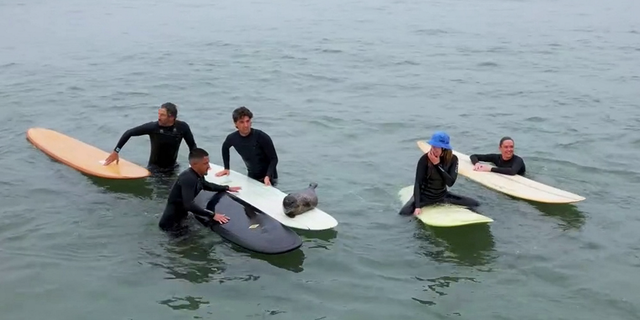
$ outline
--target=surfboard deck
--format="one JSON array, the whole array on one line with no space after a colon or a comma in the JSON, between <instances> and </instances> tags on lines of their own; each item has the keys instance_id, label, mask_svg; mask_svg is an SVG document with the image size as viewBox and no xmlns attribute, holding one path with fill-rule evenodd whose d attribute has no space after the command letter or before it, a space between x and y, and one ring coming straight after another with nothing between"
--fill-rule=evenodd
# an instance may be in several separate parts
<instances>
[{"instance_id":1,"label":"surfboard deck","mask_svg":"<svg viewBox=\"0 0 640 320\"><path fill-rule=\"evenodd\" d=\"M555 203L560 204L569 203L573 203L585 200L585 198L579 195L543 184L519 175L512 176L493 172L487 172L475 171L468 155L454 150L453 153L459 158L459 164L458 173L470 179L491 189L522 199L545 203ZM426 154L432 147L424 141L417 141L418 147ZM484 163L493 167L493 164Z\"/></svg>"},{"instance_id":2,"label":"surfboard deck","mask_svg":"<svg viewBox=\"0 0 640 320\"><path fill-rule=\"evenodd\" d=\"M232 194L225 192L214 192L203 190L198 194L194 200L196 204L211 211L226 215L230 220L224 224L207 221L195 216L200 223L230 242L250 251L265 254L280 254L292 251L302 246L302 240L296 233L273 218L247 203L237 200Z\"/></svg>"},{"instance_id":3,"label":"surfboard deck","mask_svg":"<svg viewBox=\"0 0 640 320\"><path fill-rule=\"evenodd\" d=\"M110 154L93 146L59 132L50 129L42 128L29 128L26 134L27 140L40 150L55 160L86 174L98 177L110 179L137 179L149 176L150 172L145 168L126 160L121 157L118 164L114 163L104 167L104 161Z\"/></svg>"},{"instance_id":4,"label":"surfboard deck","mask_svg":"<svg viewBox=\"0 0 640 320\"><path fill-rule=\"evenodd\" d=\"M272 217L284 225L292 228L306 230L326 230L336 227L338 224L337 220L317 207L293 218L287 217L282 206L282 201L287 194L272 186L266 186L262 183L246 176L233 170L227 176L216 177L215 173L224 169L224 167L216 164L210 163L211 169L205 177L207 181L221 185L238 186L242 188L239 192L232 194L234 195L259 209Z\"/></svg>"},{"instance_id":5,"label":"surfboard deck","mask_svg":"<svg viewBox=\"0 0 640 320\"><path fill-rule=\"evenodd\" d=\"M474 212L465 207L456 205L446 204L438 204L421 208L421 212L417 217L419 220L428 225L436 227L451 227L482 223L490 223L494 221L493 219ZM411 185L401 189L398 193L399 198L403 205L410 200L413 193L413 186Z\"/></svg>"}]
</instances>

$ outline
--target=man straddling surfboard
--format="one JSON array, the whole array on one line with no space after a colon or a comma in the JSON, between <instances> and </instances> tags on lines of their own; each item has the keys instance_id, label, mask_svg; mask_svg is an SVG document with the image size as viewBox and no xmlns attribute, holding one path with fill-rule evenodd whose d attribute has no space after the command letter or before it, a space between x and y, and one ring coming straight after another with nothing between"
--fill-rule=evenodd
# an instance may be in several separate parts
<instances>
[{"instance_id":1,"label":"man straddling surfboard","mask_svg":"<svg viewBox=\"0 0 640 320\"><path fill-rule=\"evenodd\" d=\"M479 171L499 173L509 175L525 175L526 169L524 162L522 158L514 154L514 141L509 137L503 137L499 143L500 154L473 154L469 156L470 160L474 166L474 170ZM489 166L479 163L479 161L490 162L496 165L496 167Z\"/></svg>"},{"instance_id":2,"label":"man straddling surfboard","mask_svg":"<svg viewBox=\"0 0 640 320\"><path fill-rule=\"evenodd\" d=\"M230 163L230 157L229 148L234 147L245 163L248 172L247 176L263 183L268 186L277 184L278 175L277 170L278 157L274 145L270 136L263 131L255 128L251 128L251 122L253 115L249 109L243 106L235 109L232 113L232 118L237 130L226 137L221 149L223 161L224 169L215 174L217 177L229 174Z\"/></svg>"},{"instance_id":3,"label":"man straddling surfboard","mask_svg":"<svg viewBox=\"0 0 640 320\"><path fill-rule=\"evenodd\" d=\"M192 212L199 220L207 222L212 220L217 222L223 224L228 222L228 217L221 213L215 213L201 207L194 203L194 200L200 191L205 190L217 192L224 191L236 192L242 188L238 187L230 187L226 185L220 185L206 181L204 177L210 169L209 156L207 152L200 148L193 148L189 154L189 159L190 167L182 172L174 183L169 194L164 212L159 222L159 227L165 231L182 234L189 229L183 222L188 217L188 212Z\"/></svg>"},{"instance_id":4,"label":"man straddling surfboard","mask_svg":"<svg viewBox=\"0 0 640 320\"><path fill-rule=\"evenodd\" d=\"M457 155L453 154L449 136L445 132L439 131L434 133L428 143L431 147L429 151L421 156L417 164L414 186L413 196L402 208L399 213L401 215L416 215L420 214L421 208L430 205L441 203L448 203L468 207L475 207L479 206L479 202L474 199L455 194L448 191L448 187L452 187L456 182L458 174L458 160Z\"/></svg>"},{"instance_id":5,"label":"man straddling surfboard","mask_svg":"<svg viewBox=\"0 0 640 320\"><path fill-rule=\"evenodd\" d=\"M151 147L148 163L148 169L153 172L172 172L177 166L177 159L180 146L183 138L191 151L197 146L189 125L185 122L176 119L178 112L176 105L172 103L168 102L161 105L158 111L158 120L149 122L130 129L124 132L117 144L114 150L105 161L104 165L108 165L114 161L119 162L119 153L130 138L136 136L149 135Z\"/></svg>"}]
</instances>

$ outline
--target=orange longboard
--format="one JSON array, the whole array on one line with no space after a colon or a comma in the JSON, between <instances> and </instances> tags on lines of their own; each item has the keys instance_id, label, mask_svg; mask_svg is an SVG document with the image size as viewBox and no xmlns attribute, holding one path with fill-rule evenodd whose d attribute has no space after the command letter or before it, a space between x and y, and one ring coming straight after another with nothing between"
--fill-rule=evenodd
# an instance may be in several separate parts
<instances>
[{"instance_id":1,"label":"orange longboard","mask_svg":"<svg viewBox=\"0 0 640 320\"><path fill-rule=\"evenodd\" d=\"M135 179L147 177L151 174L147 169L131 162L124 160L121 156L118 165L114 162L107 166L103 165L104 161L110 154L93 146L58 132L49 129L41 128L30 128L27 132L27 139L36 147L52 158L86 174L103 178L112 179Z\"/></svg>"}]
</instances>

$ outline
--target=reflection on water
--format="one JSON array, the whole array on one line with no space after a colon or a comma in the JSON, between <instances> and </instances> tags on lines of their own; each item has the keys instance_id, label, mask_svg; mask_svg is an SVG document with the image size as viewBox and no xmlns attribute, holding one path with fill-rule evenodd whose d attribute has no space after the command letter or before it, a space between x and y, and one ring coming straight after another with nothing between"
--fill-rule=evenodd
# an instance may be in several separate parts
<instances>
[{"instance_id":1,"label":"reflection on water","mask_svg":"<svg viewBox=\"0 0 640 320\"><path fill-rule=\"evenodd\" d=\"M177 297L174 296L170 299L159 301L159 303L167 306L174 310L199 310L200 306L209 304L208 300L203 302L202 297L197 297L187 296L183 298Z\"/></svg>"},{"instance_id":2,"label":"reflection on water","mask_svg":"<svg viewBox=\"0 0 640 320\"><path fill-rule=\"evenodd\" d=\"M414 235L420 242L420 248L425 251L421 253L437 262L448 262L471 267L488 265L495 260L494 249L495 242L491 233L489 224L477 224L446 228L430 227L418 221L418 229Z\"/></svg>"},{"instance_id":3,"label":"reflection on water","mask_svg":"<svg viewBox=\"0 0 640 320\"><path fill-rule=\"evenodd\" d=\"M583 213L573 204L550 204L531 201L526 201L539 210L546 216L554 217L560 220L559 227L565 231L572 229L580 229L584 226L586 219Z\"/></svg>"},{"instance_id":4,"label":"reflection on water","mask_svg":"<svg viewBox=\"0 0 640 320\"><path fill-rule=\"evenodd\" d=\"M296 273L300 273L304 270L302 266L304 261L306 257L302 249L298 247L298 249L282 254L274 255L269 255L252 252L247 253L250 257L265 261L273 266ZM240 250L247 251L242 249Z\"/></svg>"},{"instance_id":5,"label":"reflection on water","mask_svg":"<svg viewBox=\"0 0 640 320\"><path fill-rule=\"evenodd\" d=\"M177 178L177 176L174 172L167 174L154 174L146 178L138 179L107 179L84 174L91 181L97 186L111 192L135 196L135 197L143 199L152 199L156 198L163 199L167 198L171 187Z\"/></svg>"},{"instance_id":6,"label":"reflection on water","mask_svg":"<svg viewBox=\"0 0 640 320\"><path fill-rule=\"evenodd\" d=\"M423 286L423 292L431 293L439 296L443 296L448 295L441 289L448 288L453 284L458 283L462 281L466 281L475 283L479 282L475 278L469 277L465 277L445 276L434 278L422 278L416 276L415 279L422 282L426 282L431 283ZM424 305L430 306L437 305L434 301L416 298L417 297L412 297L412 300Z\"/></svg>"}]
</instances>

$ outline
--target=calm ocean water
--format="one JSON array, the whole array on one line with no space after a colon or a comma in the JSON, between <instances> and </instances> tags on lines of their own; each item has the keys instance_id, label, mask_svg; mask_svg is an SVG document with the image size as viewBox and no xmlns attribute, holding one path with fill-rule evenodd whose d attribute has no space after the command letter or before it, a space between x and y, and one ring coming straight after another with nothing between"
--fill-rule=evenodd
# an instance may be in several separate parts
<instances>
[{"instance_id":1,"label":"calm ocean water","mask_svg":"<svg viewBox=\"0 0 640 320\"><path fill-rule=\"evenodd\" d=\"M637 194L640 171L631 161L639 156L640 83L640 4L636 1L505 1L217 1L39 1L5 0L0 5L0 94L6 124L0 128L0 156L3 204L0 227L0 314L2 319L470 319L637 319L639 278ZM127 128L155 119L157 107L168 100L179 105L179 117L191 124L198 144L220 165L220 144L232 129L231 110L243 104L255 112L254 126L271 134L279 154L280 189L287 192L317 181L321 208L340 220L336 231L299 233L305 241L300 250L271 258L237 250L203 227L184 240L171 240L156 228L172 179L117 182L91 178L51 160L24 139L28 127L49 127L109 151ZM452 190L479 199L482 213L496 220L492 225L441 229L427 227L411 218L399 217L398 190L411 184L420 152L414 141L427 138L436 130L447 130L455 148L465 153L496 151L499 138L508 134L516 140L516 152L525 158L531 178L583 195L588 199L575 205L545 205L513 199L460 177ZM131 138L121 157L144 165L148 156L148 138ZM239 158L232 150L232 169L245 170ZM186 168L186 144L179 157Z\"/></svg>"}]
</instances>

